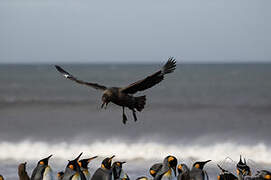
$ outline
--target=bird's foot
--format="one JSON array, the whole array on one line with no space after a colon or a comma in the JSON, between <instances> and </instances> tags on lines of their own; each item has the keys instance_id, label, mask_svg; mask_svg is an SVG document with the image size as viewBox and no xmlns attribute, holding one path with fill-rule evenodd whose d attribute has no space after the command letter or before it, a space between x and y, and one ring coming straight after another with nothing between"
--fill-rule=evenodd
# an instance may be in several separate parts
<instances>
[{"instance_id":1,"label":"bird's foot","mask_svg":"<svg viewBox=\"0 0 271 180\"><path fill-rule=\"evenodd\" d=\"M133 113L134 120L136 123L137 119L136 112L134 110Z\"/></svg>"},{"instance_id":2,"label":"bird's foot","mask_svg":"<svg viewBox=\"0 0 271 180\"><path fill-rule=\"evenodd\" d=\"M123 114L123 124L126 124L127 120L127 118L125 114Z\"/></svg>"}]
</instances>

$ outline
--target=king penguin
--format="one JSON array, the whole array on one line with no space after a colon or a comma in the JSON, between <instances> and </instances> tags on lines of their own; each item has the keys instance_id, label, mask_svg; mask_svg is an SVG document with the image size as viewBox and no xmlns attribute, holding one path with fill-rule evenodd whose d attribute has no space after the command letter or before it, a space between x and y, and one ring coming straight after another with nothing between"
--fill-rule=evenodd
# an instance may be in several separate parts
<instances>
[{"instance_id":1,"label":"king penguin","mask_svg":"<svg viewBox=\"0 0 271 180\"><path fill-rule=\"evenodd\" d=\"M251 177L250 176L246 176L245 179L246 180L270 180L271 178L271 172L266 170L260 170L262 171L258 171L256 175Z\"/></svg>"},{"instance_id":2,"label":"king penguin","mask_svg":"<svg viewBox=\"0 0 271 180\"><path fill-rule=\"evenodd\" d=\"M129 180L129 176L125 173L122 167L122 165L126 162L123 162L117 161L113 163L112 167L112 171L114 180Z\"/></svg>"},{"instance_id":3,"label":"king penguin","mask_svg":"<svg viewBox=\"0 0 271 180\"><path fill-rule=\"evenodd\" d=\"M30 179L26 170L26 165L27 163L26 162L24 163L19 164L18 168L18 172L19 180L30 180Z\"/></svg>"},{"instance_id":4,"label":"king penguin","mask_svg":"<svg viewBox=\"0 0 271 180\"><path fill-rule=\"evenodd\" d=\"M177 180L190 180L190 175L189 177L190 170L186 164L179 164L177 168L178 169L178 173Z\"/></svg>"},{"instance_id":5,"label":"king penguin","mask_svg":"<svg viewBox=\"0 0 271 180\"><path fill-rule=\"evenodd\" d=\"M177 159L173 156L170 155L165 158L164 159L163 164L161 168L157 174L155 176L154 180L175 180L176 178L176 173Z\"/></svg>"},{"instance_id":6,"label":"king penguin","mask_svg":"<svg viewBox=\"0 0 271 180\"><path fill-rule=\"evenodd\" d=\"M31 180L52 180L53 178L53 173L51 168L48 164L50 157L52 157L52 155L49 156L39 161L36 167L33 171L31 176Z\"/></svg>"},{"instance_id":7,"label":"king penguin","mask_svg":"<svg viewBox=\"0 0 271 180\"><path fill-rule=\"evenodd\" d=\"M85 176L86 178L86 180L90 180L91 176L88 169L88 165L90 162L91 161L99 156L95 156L90 158L80 160L79 163L79 167L80 165L81 170Z\"/></svg>"},{"instance_id":8,"label":"king penguin","mask_svg":"<svg viewBox=\"0 0 271 180\"><path fill-rule=\"evenodd\" d=\"M153 164L149 170L150 175L154 178L156 175L159 170L160 172L161 167L162 169L163 164L161 163L155 163L157 164Z\"/></svg>"},{"instance_id":9,"label":"king penguin","mask_svg":"<svg viewBox=\"0 0 271 180\"><path fill-rule=\"evenodd\" d=\"M238 180L242 180L247 176L251 176L251 172L250 168L247 164L245 158L243 163L242 158L240 155L240 159L237 165L236 166L238 178Z\"/></svg>"},{"instance_id":10,"label":"king penguin","mask_svg":"<svg viewBox=\"0 0 271 180\"><path fill-rule=\"evenodd\" d=\"M67 166L66 166L63 178L63 180L86 180L86 178L81 170L78 161L79 163L79 159L82 154L81 152L78 157L73 160L68 162Z\"/></svg>"},{"instance_id":11,"label":"king penguin","mask_svg":"<svg viewBox=\"0 0 271 180\"><path fill-rule=\"evenodd\" d=\"M64 176L64 172L62 171L61 171L57 173L57 178L58 180L62 180Z\"/></svg>"},{"instance_id":12,"label":"king penguin","mask_svg":"<svg viewBox=\"0 0 271 180\"><path fill-rule=\"evenodd\" d=\"M114 156L106 158L102 161L101 167L97 169L91 179L92 180L113 180L112 177L112 167L111 169L112 159L116 156L112 155Z\"/></svg>"},{"instance_id":13,"label":"king penguin","mask_svg":"<svg viewBox=\"0 0 271 180\"><path fill-rule=\"evenodd\" d=\"M217 163L218 168L222 171L221 172L218 176L217 179L220 180L238 180L238 178L230 172L224 169L219 165Z\"/></svg>"},{"instance_id":14,"label":"king penguin","mask_svg":"<svg viewBox=\"0 0 271 180\"><path fill-rule=\"evenodd\" d=\"M206 160L208 161L196 162L194 163L189 174L190 178L190 180L208 180L209 178L207 172L203 170L204 167L206 163L210 162L212 160Z\"/></svg>"},{"instance_id":15,"label":"king penguin","mask_svg":"<svg viewBox=\"0 0 271 180\"><path fill-rule=\"evenodd\" d=\"M4 180L4 178L0 173L0 180Z\"/></svg>"}]
</instances>

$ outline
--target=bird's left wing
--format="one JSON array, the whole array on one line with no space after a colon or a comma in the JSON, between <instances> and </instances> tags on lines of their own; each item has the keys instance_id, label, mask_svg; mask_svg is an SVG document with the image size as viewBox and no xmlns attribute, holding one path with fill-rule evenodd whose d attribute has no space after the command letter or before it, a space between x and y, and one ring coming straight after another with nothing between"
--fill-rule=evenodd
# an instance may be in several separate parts
<instances>
[{"instance_id":1,"label":"bird's left wing","mask_svg":"<svg viewBox=\"0 0 271 180\"><path fill-rule=\"evenodd\" d=\"M138 91L142 91L152 87L157 84L161 82L164 78L164 75L170 73L174 71L176 67L176 60L172 57L170 57L164 66L160 70L149 76L144 79L138 81L129 85L129 86L122 88L122 92L129 94L133 94L137 92Z\"/></svg>"},{"instance_id":2,"label":"bird's left wing","mask_svg":"<svg viewBox=\"0 0 271 180\"><path fill-rule=\"evenodd\" d=\"M86 81L79 80L75 77L60 67L61 66L55 65L56 69L65 77L80 84L86 85L92 87L96 89L102 90L106 90L107 89L106 86L100 85L96 83L84 82Z\"/></svg>"}]
</instances>

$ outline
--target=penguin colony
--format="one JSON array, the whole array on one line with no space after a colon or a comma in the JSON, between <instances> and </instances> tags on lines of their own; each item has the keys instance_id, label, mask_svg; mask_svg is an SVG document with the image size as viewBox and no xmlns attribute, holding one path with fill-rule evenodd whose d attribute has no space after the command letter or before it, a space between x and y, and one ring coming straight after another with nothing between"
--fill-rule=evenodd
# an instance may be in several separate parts
<instances>
[{"instance_id":1,"label":"penguin colony","mask_svg":"<svg viewBox=\"0 0 271 180\"><path fill-rule=\"evenodd\" d=\"M19 180L51 180L55 179L60 180L130 180L129 176L123 169L123 165L125 162L121 161L117 161L113 162L113 158L116 156L106 157L101 163L101 165L92 175L89 171L88 164L94 159L98 157L96 156L85 159L80 159L82 153L73 160L69 160L66 166L64 171L58 172L56 178L54 177L53 172L49 164L49 160L52 156L52 155L40 160L32 172L31 179L26 171L26 162L19 164L18 168L18 172ZM151 178L144 176L136 178L136 180L150 180L148 179L157 180L209 180L208 173L204 169L205 165L212 160L202 161L198 161L193 164L190 169L185 163L178 164L177 158L169 154L161 163L156 163L150 167L149 171ZM266 170L260 170L254 175L251 174L251 171L245 160L243 161L240 155L240 159L236 166L237 176L227 170L223 169L220 165L217 165L221 172L217 177L217 180L271 180L271 172ZM0 175L0 180L4 180L4 176Z\"/></svg>"}]
</instances>

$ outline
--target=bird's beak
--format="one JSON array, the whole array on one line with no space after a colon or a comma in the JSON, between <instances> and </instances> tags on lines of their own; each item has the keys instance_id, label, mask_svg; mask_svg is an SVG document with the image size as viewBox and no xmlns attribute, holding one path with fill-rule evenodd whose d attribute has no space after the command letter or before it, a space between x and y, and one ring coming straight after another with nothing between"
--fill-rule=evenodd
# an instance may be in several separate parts
<instances>
[{"instance_id":1,"label":"bird's beak","mask_svg":"<svg viewBox=\"0 0 271 180\"><path fill-rule=\"evenodd\" d=\"M88 163L92 160L98 157L99 156L95 156L93 157L92 157L88 159Z\"/></svg>"}]
</instances>

